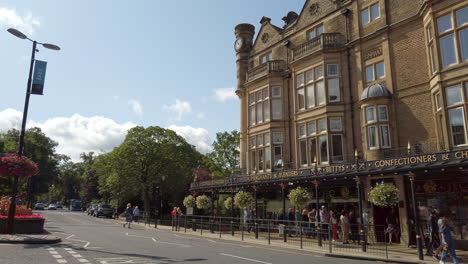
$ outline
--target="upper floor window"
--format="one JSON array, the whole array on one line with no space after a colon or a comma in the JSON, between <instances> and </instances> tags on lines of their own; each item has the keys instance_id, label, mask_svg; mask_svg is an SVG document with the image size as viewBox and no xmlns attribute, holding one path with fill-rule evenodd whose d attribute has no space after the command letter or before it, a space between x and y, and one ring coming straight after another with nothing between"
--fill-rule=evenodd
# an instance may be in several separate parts
<instances>
[{"instance_id":1,"label":"upper floor window","mask_svg":"<svg viewBox=\"0 0 468 264\"><path fill-rule=\"evenodd\" d=\"M271 52L264 55L260 56L260 64L266 63L267 62L271 60L272 60L272 53Z\"/></svg>"},{"instance_id":2,"label":"upper floor window","mask_svg":"<svg viewBox=\"0 0 468 264\"><path fill-rule=\"evenodd\" d=\"M367 136L367 144L369 149L387 148L391 147L390 137L389 120L388 109L386 105L374 105L370 106L367 106L364 111L366 123L365 127Z\"/></svg>"},{"instance_id":3,"label":"upper floor window","mask_svg":"<svg viewBox=\"0 0 468 264\"><path fill-rule=\"evenodd\" d=\"M335 162L339 162L344 161L343 146L343 132L342 117L330 117L328 120L330 129L327 128L327 119L320 119L301 124L298 127L299 131L298 136L298 158L299 164L303 167L311 166L316 163L323 164L327 164L330 159Z\"/></svg>"},{"instance_id":4,"label":"upper floor window","mask_svg":"<svg viewBox=\"0 0 468 264\"><path fill-rule=\"evenodd\" d=\"M377 4L372 5L362 10L361 11L361 16L362 24L364 25L368 24L373 21L379 18L380 18L380 6L377 2Z\"/></svg>"},{"instance_id":5,"label":"upper floor window","mask_svg":"<svg viewBox=\"0 0 468 264\"><path fill-rule=\"evenodd\" d=\"M437 69L435 60L434 41L434 36L433 31L432 24L428 24L428 25L426 28L426 39L428 44L428 48L429 60L431 72L432 73L436 72Z\"/></svg>"},{"instance_id":6,"label":"upper floor window","mask_svg":"<svg viewBox=\"0 0 468 264\"><path fill-rule=\"evenodd\" d=\"M338 64L326 64L326 69L322 64L314 68L296 75L296 110L301 111L318 106L325 105L328 97L328 103L339 102L341 101L339 70Z\"/></svg>"},{"instance_id":7,"label":"upper floor window","mask_svg":"<svg viewBox=\"0 0 468 264\"><path fill-rule=\"evenodd\" d=\"M367 82L371 82L376 80L383 79L385 76L385 65L383 61L367 66L366 69L366 80Z\"/></svg>"},{"instance_id":8,"label":"upper floor window","mask_svg":"<svg viewBox=\"0 0 468 264\"><path fill-rule=\"evenodd\" d=\"M321 26L318 26L312 29L307 32L307 37L309 40L319 36L324 33L324 29L323 25L319 25Z\"/></svg>"},{"instance_id":9,"label":"upper floor window","mask_svg":"<svg viewBox=\"0 0 468 264\"><path fill-rule=\"evenodd\" d=\"M250 125L260 124L261 123L270 121L270 101L269 92L268 88L265 88L249 94L249 111L250 115L249 117L250 121Z\"/></svg>"},{"instance_id":10,"label":"upper floor window","mask_svg":"<svg viewBox=\"0 0 468 264\"><path fill-rule=\"evenodd\" d=\"M445 88L446 102L449 122L449 126L451 134L452 144L455 146L465 145L468 144L466 124L466 106L468 102L467 98L468 94L468 82L466 82L447 87Z\"/></svg>"},{"instance_id":11,"label":"upper floor window","mask_svg":"<svg viewBox=\"0 0 468 264\"><path fill-rule=\"evenodd\" d=\"M439 45L442 67L444 68L468 60L468 7L464 7L447 14L438 18L437 19L437 26Z\"/></svg>"}]
</instances>

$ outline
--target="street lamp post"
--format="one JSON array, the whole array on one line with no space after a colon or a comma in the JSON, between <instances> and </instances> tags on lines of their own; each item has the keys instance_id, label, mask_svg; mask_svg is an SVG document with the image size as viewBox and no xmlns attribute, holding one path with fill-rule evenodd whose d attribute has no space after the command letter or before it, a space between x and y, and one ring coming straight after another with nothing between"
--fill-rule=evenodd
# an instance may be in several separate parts
<instances>
[{"instance_id":1,"label":"street lamp post","mask_svg":"<svg viewBox=\"0 0 468 264\"><path fill-rule=\"evenodd\" d=\"M45 48L55 50L60 50L60 47L53 44L43 43L38 42L29 38L19 30L11 28L10 27L7 31L13 35L21 39L27 39L33 43L32 48L32 52L29 73L27 85L25 103L24 107L22 125L20 135L18 151L18 155L20 158L23 154L24 148L24 141L29 103L31 91L32 78L32 74L35 58L35 54L38 50L37 49L37 43L41 45ZM12 194L8 217L8 223L7 230L9 234L13 233L14 227L14 216L16 208L16 199L18 188L18 177L14 177L14 180L12 188ZM28 181L28 199L30 199L30 184Z\"/></svg>"}]
</instances>

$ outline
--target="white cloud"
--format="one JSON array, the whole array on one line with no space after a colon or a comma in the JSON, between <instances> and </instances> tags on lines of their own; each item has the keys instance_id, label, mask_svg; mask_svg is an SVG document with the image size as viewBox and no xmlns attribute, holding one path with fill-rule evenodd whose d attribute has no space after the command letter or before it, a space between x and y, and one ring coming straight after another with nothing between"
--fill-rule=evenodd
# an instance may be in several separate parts
<instances>
[{"instance_id":1,"label":"white cloud","mask_svg":"<svg viewBox=\"0 0 468 264\"><path fill-rule=\"evenodd\" d=\"M40 22L37 18L33 17L32 12L27 12L25 15L21 16L16 10L12 8L0 7L0 27L12 27L17 29L21 31L26 34L32 35L34 32L36 27L40 26Z\"/></svg>"},{"instance_id":2,"label":"white cloud","mask_svg":"<svg viewBox=\"0 0 468 264\"><path fill-rule=\"evenodd\" d=\"M214 96L217 101L223 102L229 100L233 100L238 98L236 94L235 93L235 88L220 88L212 90L215 92Z\"/></svg>"},{"instance_id":3,"label":"white cloud","mask_svg":"<svg viewBox=\"0 0 468 264\"><path fill-rule=\"evenodd\" d=\"M143 108L142 104L138 101L134 99L130 99L128 103L131 105L132 109L132 110L136 115L141 116L143 115Z\"/></svg>"},{"instance_id":4,"label":"white cloud","mask_svg":"<svg viewBox=\"0 0 468 264\"><path fill-rule=\"evenodd\" d=\"M211 140L207 129L201 128L196 128L189 126L182 126L172 125L167 128L175 131L179 135L183 137L188 143L194 145L198 151L203 153L207 153L212 151Z\"/></svg>"},{"instance_id":5,"label":"white cloud","mask_svg":"<svg viewBox=\"0 0 468 264\"><path fill-rule=\"evenodd\" d=\"M162 107L168 111L176 113L177 115L175 119L175 120L179 121L181 120L183 115L192 111L192 108L189 102L183 101L176 99L176 101L174 104L170 105L165 105Z\"/></svg>"},{"instance_id":6,"label":"white cloud","mask_svg":"<svg viewBox=\"0 0 468 264\"><path fill-rule=\"evenodd\" d=\"M88 117L84 117L78 114L75 114L70 117L58 117L49 119L42 123L33 121L28 122L27 127L39 127L50 138L58 143L57 152L63 154L70 156L74 161L78 161L80 153L85 152L90 152L101 153L108 152L122 143L126 135L128 130L136 125L129 122L120 124L111 119L98 116ZM20 129L22 117L22 112L12 109L7 109L0 112L0 131L4 132L12 128Z\"/></svg>"}]
</instances>

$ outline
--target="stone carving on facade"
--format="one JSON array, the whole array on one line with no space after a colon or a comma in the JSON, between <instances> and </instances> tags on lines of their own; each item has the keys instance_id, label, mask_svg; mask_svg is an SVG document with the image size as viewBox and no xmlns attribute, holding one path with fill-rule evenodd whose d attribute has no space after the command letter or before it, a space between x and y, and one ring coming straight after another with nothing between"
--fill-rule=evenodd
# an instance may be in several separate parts
<instances>
[{"instance_id":1,"label":"stone carving on facade","mask_svg":"<svg viewBox=\"0 0 468 264\"><path fill-rule=\"evenodd\" d=\"M339 6L340 6L349 0L330 0L331 2Z\"/></svg>"},{"instance_id":2,"label":"stone carving on facade","mask_svg":"<svg viewBox=\"0 0 468 264\"><path fill-rule=\"evenodd\" d=\"M319 13L320 9L320 7L318 3L312 3L309 8L309 13L312 17L313 16Z\"/></svg>"},{"instance_id":3,"label":"stone carving on facade","mask_svg":"<svg viewBox=\"0 0 468 264\"><path fill-rule=\"evenodd\" d=\"M377 57L382 55L383 53L382 47L380 46L373 48L368 50L364 52L364 60L369 60Z\"/></svg>"},{"instance_id":4,"label":"stone carving on facade","mask_svg":"<svg viewBox=\"0 0 468 264\"><path fill-rule=\"evenodd\" d=\"M270 37L268 33L264 33L264 35L263 33L261 39L263 43L267 43Z\"/></svg>"}]
</instances>

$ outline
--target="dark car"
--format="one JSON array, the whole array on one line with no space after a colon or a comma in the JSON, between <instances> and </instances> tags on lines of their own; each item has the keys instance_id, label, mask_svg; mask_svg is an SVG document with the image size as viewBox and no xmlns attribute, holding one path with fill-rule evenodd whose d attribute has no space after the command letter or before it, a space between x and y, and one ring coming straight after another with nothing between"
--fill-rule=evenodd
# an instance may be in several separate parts
<instances>
[{"instance_id":1,"label":"dark car","mask_svg":"<svg viewBox=\"0 0 468 264\"><path fill-rule=\"evenodd\" d=\"M44 203L36 203L34 207L34 210L44 210L46 206L45 205Z\"/></svg>"},{"instance_id":2,"label":"dark car","mask_svg":"<svg viewBox=\"0 0 468 264\"><path fill-rule=\"evenodd\" d=\"M105 216L105 217L110 218L113 216L113 210L110 205L104 204L98 204L97 208L94 212L94 216L96 217Z\"/></svg>"},{"instance_id":3,"label":"dark car","mask_svg":"<svg viewBox=\"0 0 468 264\"><path fill-rule=\"evenodd\" d=\"M57 202L56 205L57 209L63 209L63 203L61 202Z\"/></svg>"}]
</instances>

